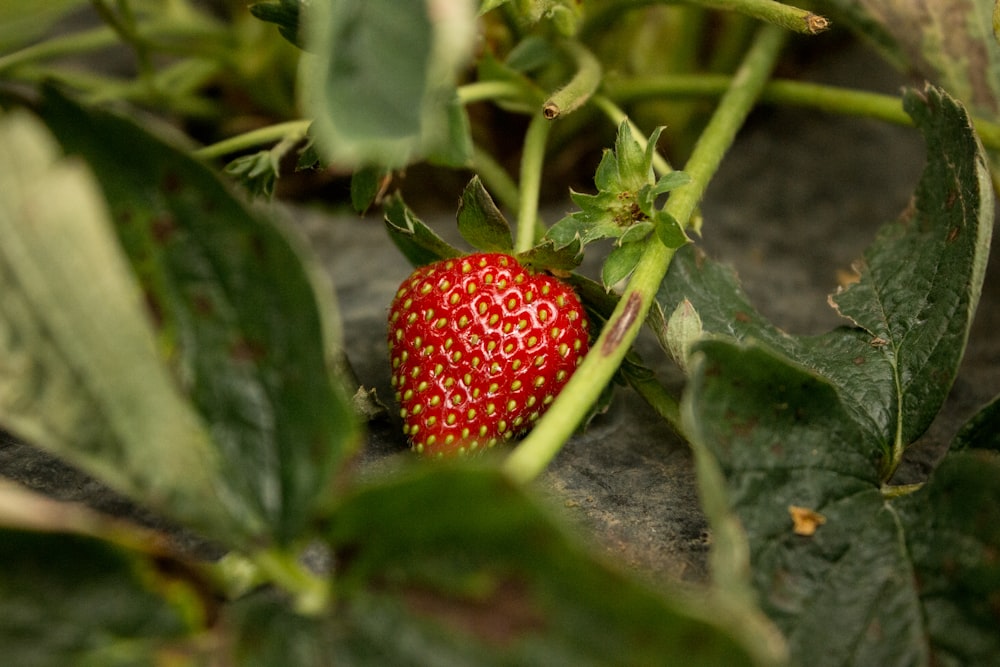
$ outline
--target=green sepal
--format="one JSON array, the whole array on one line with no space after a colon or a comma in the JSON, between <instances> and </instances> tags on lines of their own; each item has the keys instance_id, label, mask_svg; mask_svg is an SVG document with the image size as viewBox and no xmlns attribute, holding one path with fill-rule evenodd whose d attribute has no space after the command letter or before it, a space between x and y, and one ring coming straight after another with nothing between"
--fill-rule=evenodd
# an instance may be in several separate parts
<instances>
[{"instance_id":1,"label":"green sepal","mask_svg":"<svg viewBox=\"0 0 1000 667\"><path fill-rule=\"evenodd\" d=\"M406 205L400 195L395 194L386 199L384 208L385 212L384 221L391 240L408 260L415 266L422 266L445 258L461 256L461 252L446 242L416 216Z\"/></svg>"},{"instance_id":2,"label":"green sepal","mask_svg":"<svg viewBox=\"0 0 1000 667\"><path fill-rule=\"evenodd\" d=\"M513 239L509 224L486 190L478 176L474 176L463 191L457 216L458 228L461 235L469 244L478 250L489 252L511 253L513 249Z\"/></svg>"}]
</instances>

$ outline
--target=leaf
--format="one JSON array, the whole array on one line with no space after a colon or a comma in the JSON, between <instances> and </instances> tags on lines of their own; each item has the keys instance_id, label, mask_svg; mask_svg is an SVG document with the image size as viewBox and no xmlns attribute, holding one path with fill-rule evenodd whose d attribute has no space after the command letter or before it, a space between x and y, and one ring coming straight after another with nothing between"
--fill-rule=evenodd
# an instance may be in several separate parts
<instances>
[{"instance_id":1,"label":"leaf","mask_svg":"<svg viewBox=\"0 0 1000 667\"><path fill-rule=\"evenodd\" d=\"M0 7L0 53L7 54L22 46L40 38L57 22L84 4L84 0L51 0L42 4L34 0L6 0Z\"/></svg>"},{"instance_id":2,"label":"leaf","mask_svg":"<svg viewBox=\"0 0 1000 667\"><path fill-rule=\"evenodd\" d=\"M391 171L376 167L366 167L356 171L352 174L350 188L352 207L358 213L363 214L374 204L378 202L391 177Z\"/></svg>"},{"instance_id":3,"label":"leaf","mask_svg":"<svg viewBox=\"0 0 1000 667\"><path fill-rule=\"evenodd\" d=\"M415 266L421 266L446 258L461 256L461 252L450 245L419 219L406 205L398 193L387 198L384 206L385 212L384 221L391 240L408 260Z\"/></svg>"},{"instance_id":4,"label":"leaf","mask_svg":"<svg viewBox=\"0 0 1000 667\"><path fill-rule=\"evenodd\" d=\"M983 156L965 114L955 101L937 89L929 88L924 93L908 92L904 101L926 138L929 159L910 208L897 220L884 226L862 261L862 281L830 298L843 314L865 328L847 327L816 337L789 337L759 316L746 299L732 273L686 248L680 249L656 297L660 309L670 312L686 297L700 313L706 332L762 342L796 362L826 376L837 388L843 401L867 436L880 443L888 456L899 458L903 448L921 434L940 407L954 379L979 297L992 229L992 193Z\"/></svg>"},{"instance_id":5,"label":"leaf","mask_svg":"<svg viewBox=\"0 0 1000 667\"><path fill-rule=\"evenodd\" d=\"M476 32L472 0L462 0L439 4L433 13L428 2L397 3L390 0L350 0L336 3L311 3L308 7L305 35L306 46L316 57L303 60L300 73L303 106L315 120L313 127L320 150L329 161L355 166L374 163L398 168L429 154L442 154L455 144L455 74L468 61Z\"/></svg>"},{"instance_id":6,"label":"leaf","mask_svg":"<svg viewBox=\"0 0 1000 667\"><path fill-rule=\"evenodd\" d=\"M632 273L639 261L644 247L642 243L628 243L614 248L605 259L602 269L601 280L608 290Z\"/></svg>"},{"instance_id":7,"label":"leaf","mask_svg":"<svg viewBox=\"0 0 1000 667\"><path fill-rule=\"evenodd\" d=\"M922 94L907 92L904 102L926 139L929 159L911 206L900 219L885 226L865 255L861 281L831 298L854 323L817 337L791 337L775 329L750 307L731 274L688 248L681 248L657 297L660 309L686 296L697 310L710 337L692 347L690 380L683 403L685 429L697 448L709 448L724 474L729 503L747 532L754 583L762 608L787 636L792 661L820 665L877 664L991 664L996 661L995 608L987 612L964 587L978 571L976 595L997 596L996 564L989 546L995 542L997 475L971 484L983 499L984 509L956 533L950 528L961 501L937 501L932 490L951 473L936 474L922 491L886 486L907 445L920 435L939 408L957 370L979 296L992 225L993 203L984 157L961 107L942 91L928 87ZM718 484L703 489L703 494L719 493ZM812 520L807 530L802 524L803 515Z\"/></svg>"},{"instance_id":8,"label":"leaf","mask_svg":"<svg viewBox=\"0 0 1000 667\"><path fill-rule=\"evenodd\" d=\"M579 243L571 243L557 249L551 241L545 241L528 250L517 254L517 259L520 264L534 271L570 271L579 266L582 261L583 257Z\"/></svg>"},{"instance_id":9,"label":"leaf","mask_svg":"<svg viewBox=\"0 0 1000 667\"><path fill-rule=\"evenodd\" d=\"M306 48L300 33L300 17L301 11L300 0L278 0L267 2L257 2L250 4L248 8L253 16L263 21L276 24L281 35L291 43L300 48Z\"/></svg>"},{"instance_id":10,"label":"leaf","mask_svg":"<svg viewBox=\"0 0 1000 667\"><path fill-rule=\"evenodd\" d=\"M510 254L513 248L513 241L510 226L486 190L478 176L474 176L463 192L457 214L458 228L463 238L473 247L484 252L497 252Z\"/></svg>"},{"instance_id":11,"label":"leaf","mask_svg":"<svg viewBox=\"0 0 1000 667\"><path fill-rule=\"evenodd\" d=\"M843 22L873 41L887 58L915 77L927 80L947 90L961 101L976 115L994 119L1000 111L1000 48L993 30L994 0L939 0L928 3L898 2L894 0L833 0L833 4L840 9Z\"/></svg>"},{"instance_id":12,"label":"leaf","mask_svg":"<svg viewBox=\"0 0 1000 667\"><path fill-rule=\"evenodd\" d=\"M0 486L0 634L0 646L7 664L28 667L75 665L118 665L151 664L178 653L193 654L193 636L202 631L215 611L215 603L206 592L206 584L188 564L165 551L145 531L105 518L80 506L57 502L6 483Z\"/></svg>"},{"instance_id":13,"label":"leaf","mask_svg":"<svg viewBox=\"0 0 1000 667\"><path fill-rule=\"evenodd\" d=\"M83 156L97 174L109 203L118 236L141 282L146 303L157 330L161 353L209 428L220 466L217 475L261 532L258 540L286 542L299 535L329 491L331 476L356 447L358 430L346 389L332 373L340 347L340 332L332 293L303 243L282 227L236 198L207 167L122 117L83 108L55 94L48 95L44 116L67 151ZM141 456L145 445L138 439L124 444Z\"/></svg>"},{"instance_id":14,"label":"leaf","mask_svg":"<svg viewBox=\"0 0 1000 667\"><path fill-rule=\"evenodd\" d=\"M0 338L0 420L5 428L105 481L108 485L180 520L230 536L257 529L253 518L228 500L217 472L220 464L203 424L179 391L158 358L154 336L144 313L141 292L113 233L108 212L94 178L79 161L62 160L56 143L37 120L19 112L0 117L0 159L7 167L0 172Z\"/></svg>"},{"instance_id":15,"label":"leaf","mask_svg":"<svg viewBox=\"0 0 1000 667\"><path fill-rule=\"evenodd\" d=\"M668 248L675 249L680 247L688 242L689 240L683 229L675 218L664 210L655 211L655 229L658 239Z\"/></svg>"},{"instance_id":16,"label":"leaf","mask_svg":"<svg viewBox=\"0 0 1000 667\"><path fill-rule=\"evenodd\" d=\"M951 446L952 451L968 448L976 448L1000 451L1000 395L998 395L968 420L959 430Z\"/></svg>"},{"instance_id":17,"label":"leaf","mask_svg":"<svg viewBox=\"0 0 1000 667\"><path fill-rule=\"evenodd\" d=\"M593 559L546 517L520 489L495 470L438 466L415 469L360 489L340 506L327 537L338 554L344 554L341 583L343 614L338 617L342 630L330 634L338 638L343 662L353 664L522 664L623 665L656 664L671 655L683 655L685 665L752 664L754 647L741 646L732 633L735 619L714 603L691 596L661 596Z\"/></svg>"}]
</instances>

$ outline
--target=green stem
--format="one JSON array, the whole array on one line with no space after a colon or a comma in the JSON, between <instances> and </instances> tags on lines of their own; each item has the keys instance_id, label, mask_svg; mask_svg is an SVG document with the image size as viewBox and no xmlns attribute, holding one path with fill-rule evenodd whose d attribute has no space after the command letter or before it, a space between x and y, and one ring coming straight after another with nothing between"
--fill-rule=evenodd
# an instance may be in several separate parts
<instances>
[{"instance_id":1,"label":"green stem","mask_svg":"<svg viewBox=\"0 0 1000 667\"><path fill-rule=\"evenodd\" d=\"M328 579L311 573L293 554L271 549L254 553L249 559L265 578L286 590L294 596L296 611L304 615L315 615L321 613L328 605L330 598L330 583Z\"/></svg>"},{"instance_id":2,"label":"green stem","mask_svg":"<svg viewBox=\"0 0 1000 667\"><path fill-rule=\"evenodd\" d=\"M543 114L537 114L531 119L525 136L520 167L520 196L517 220L517 230L514 249L516 253L527 251L534 245L542 174L546 144L551 125Z\"/></svg>"},{"instance_id":3,"label":"green stem","mask_svg":"<svg viewBox=\"0 0 1000 667\"><path fill-rule=\"evenodd\" d=\"M771 0L619 0L606 6L603 10L591 16L581 30L581 35L586 36L599 29L605 29L608 23L626 11L652 5L667 4L684 4L739 13L798 33L813 34L826 30L830 25L829 20L810 11Z\"/></svg>"},{"instance_id":4,"label":"green stem","mask_svg":"<svg viewBox=\"0 0 1000 667\"><path fill-rule=\"evenodd\" d=\"M576 72L567 84L552 94L544 104L542 109L544 117L551 120L563 115L570 113L581 106L594 94L601 82L602 74L602 68L597 58L588 50L577 42L567 42L565 47L571 56L576 67Z\"/></svg>"},{"instance_id":5,"label":"green stem","mask_svg":"<svg viewBox=\"0 0 1000 667\"><path fill-rule=\"evenodd\" d=\"M25 64L67 55L84 53L114 45L118 40L117 35L109 26L102 26L97 28L83 32L62 36L57 36L0 57L0 72Z\"/></svg>"},{"instance_id":6,"label":"green stem","mask_svg":"<svg viewBox=\"0 0 1000 667\"><path fill-rule=\"evenodd\" d=\"M304 136L307 131L311 121L307 120L295 120L268 126L247 132L195 150L192 154L202 159L212 159L258 146L279 141L289 135L298 134Z\"/></svg>"},{"instance_id":7,"label":"green stem","mask_svg":"<svg viewBox=\"0 0 1000 667\"><path fill-rule=\"evenodd\" d=\"M460 103L464 105L482 101L491 101L501 99L517 99L522 97L522 88L511 82L503 81L480 81L460 86L457 91Z\"/></svg>"},{"instance_id":8,"label":"green stem","mask_svg":"<svg viewBox=\"0 0 1000 667\"><path fill-rule=\"evenodd\" d=\"M626 371L624 375L630 386L679 434L690 440L685 435L678 402L663 386L651 373L645 374L630 373Z\"/></svg>"},{"instance_id":9,"label":"green stem","mask_svg":"<svg viewBox=\"0 0 1000 667\"><path fill-rule=\"evenodd\" d=\"M904 112L900 97L821 84L784 80L773 80L767 84L761 94L760 102L811 108L830 113L872 118L899 125L912 126L914 121ZM732 77L721 75L673 75L667 76L605 82L603 89L608 96L621 104L647 99L662 98L708 97L721 95L729 86ZM972 120L984 145L989 148L1000 149L1000 124L977 118Z\"/></svg>"},{"instance_id":10,"label":"green stem","mask_svg":"<svg viewBox=\"0 0 1000 667\"><path fill-rule=\"evenodd\" d=\"M655 241L647 244L641 259L614 311L590 351L546 414L504 463L505 470L516 480L526 483L540 474L572 434L620 365L648 314L656 291L664 276L675 251ZM785 32L775 26L765 26L758 33L731 85L696 144L685 170L692 178L691 182L672 192L664 209L683 225L687 226L710 180L754 104L771 72L785 38Z\"/></svg>"}]
</instances>

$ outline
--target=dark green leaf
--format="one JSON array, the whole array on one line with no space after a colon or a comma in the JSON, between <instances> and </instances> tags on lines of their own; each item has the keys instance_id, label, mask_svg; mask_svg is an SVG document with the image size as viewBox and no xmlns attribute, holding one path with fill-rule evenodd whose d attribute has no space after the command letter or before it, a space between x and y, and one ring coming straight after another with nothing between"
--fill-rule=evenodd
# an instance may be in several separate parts
<instances>
[{"instance_id":1,"label":"dark green leaf","mask_svg":"<svg viewBox=\"0 0 1000 667\"><path fill-rule=\"evenodd\" d=\"M614 248L605 259L602 269L602 282L608 290L632 273L639 261L644 247L643 243L628 243Z\"/></svg>"},{"instance_id":2,"label":"dark green leaf","mask_svg":"<svg viewBox=\"0 0 1000 667\"><path fill-rule=\"evenodd\" d=\"M359 169L352 174L350 189L352 206L357 213L364 213L375 203L385 186L385 182L390 172L382 168L372 166Z\"/></svg>"},{"instance_id":3,"label":"dark green leaf","mask_svg":"<svg viewBox=\"0 0 1000 667\"><path fill-rule=\"evenodd\" d=\"M0 484L0 625L0 647L4 663L21 667L62 667L66 665L119 666L153 664L178 654L195 655L194 636L204 630L216 610L206 584L189 564L162 550L157 536L73 504L57 502L9 484Z\"/></svg>"},{"instance_id":4,"label":"dark green leaf","mask_svg":"<svg viewBox=\"0 0 1000 667\"><path fill-rule=\"evenodd\" d=\"M461 252L450 245L428 227L408 208L399 195L395 194L389 197L385 203L385 222L390 238L408 260L415 266L425 265L444 258L461 256Z\"/></svg>"},{"instance_id":5,"label":"dark green leaf","mask_svg":"<svg viewBox=\"0 0 1000 667\"><path fill-rule=\"evenodd\" d=\"M304 49L304 43L300 36L300 0L277 0L269 2L257 2L249 5L250 13L260 20L276 24L281 35L293 44Z\"/></svg>"},{"instance_id":6,"label":"dark green leaf","mask_svg":"<svg viewBox=\"0 0 1000 667\"><path fill-rule=\"evenodd\" d=\"M263 150L251 155L238 157L225 166L225 172L236 179L253 195L269 198L273 196L276 181L279 175L278 165L273 161L270 150Z\"/></svg>"},{"instance_id":7,"label":"dark green leaf","mask_svg":"<svg viewBox=\"0 0 1000 667\"><path fill-rule=\"evenodd\" d=\"M661 176L652 188L651 192L655 195L659 195L670 191L691 182L690 175L682 171L673 171Z\"/></svg>"},{"instance_id":8,"label":"dark green leaf","mask_svg":"<svg viewBox=\"0 0 1000 667\"><path fill-rule=\"evenodd\" d=\"M350 0L334 3L311 3L308 8L305 35L307 47L316 57L302 61L303 103L309 114L315 118L314 129L318 146L328 160L359 166L372 163L399 167L426 155L444 156L455 138L454 80L457 69L467 62L475 30L474 15L467 3L456 3L449 12L432 13L425 2L398 3L391 0Z\"/></svg>"},{"instance_id":9,"label":"dark green leaf","mask_svg":"<svg viewBox=\"0 0 1000 667\"><path fill-rule=\"evenodd\" d=\"M1000 396L996 396L986 405L966 422L959 431L950 449L955 450L967 448L976 448L1000 451Z\"/></svg>"},{"instance_id":10,"label":"dark green leaf","mask_svg":"<svg viewBox=\"0 0 1000 667\"><path fill-rule=\"evenodd\" d=\"M249 515L264 521L262 537L290 541L307 523L316 503L322 503L334 471L356 446L357 427L344 386L331 375L332 356L339 352L339 334L330 290L317 277L322 274L299 239L235 197L206 166L123 118L83 108L53 93L47 101L44 116L68 152L82 155L94 169L110 203L120 241L141 281L147 305L158 329L161 351L206 421L221 460L223 481ZM144 442L128 443L141 450Z\"/></svg>"},{"instance_id":11,"label":"dark green leaf","mask_svg":"<svg viewBox=\"0 0 1000 667\"><path fill-rule=\"evenodd\" d=\"M647 221L642 221L629 226L619 238L617 245L623 245L640 242L646 238L654 230L654 223Z\"/></svg>"},{"instance_id":12,"label":"dark green leaf","mask_svg":"<svg viewBox=\"0 0 1000 667\"><path fill-rule=\"evenodd\" d=\"M472 247L485 252L499 252L509 254L513 248L513 241L510 226L486 190L478 176L474 176L463 192L457 216L459 230L462 236Z\"/></svg>"},{"instance_id":13,"label":"dark green leaf","mask_svg":"<svg viewBox=\"0 0 1000 667\"><path fill-rule=\"evenodd\" d=\"M353 664L443 663L489 665L514 664L617 665L660 664L665 656L683 655L685 665L751 664L753 655L735 639L727 614L710 602L690 596L661 596L596 562L540 512L522 490L496 471L437 466L422 468L360 490L340 506L328 536L333 547L343 556L341 587L349 633L337 638Z\"/></svg>"},{"instance_id":14,"label":"dark green leaf","mask_svg":"<svg viewBox=\"0 0 1000 667\"><path fill-rule=\"evenodd\" d=\"M994 619L964 586L979 572L977 593L996 596L996 560L988 555L995 542L997 475L972 485L985 507L965 528L951 529L962 501L937 501L932 490L893 500L910 489L885 486L905 450L938 410L958 366L982 282L994 207L985 161L961 107L941 91L929 87L923 94L907 93L906 104L928 144L928 162L912 205L899 221L886 225L865 256L861 282L833 297L841 312L858 324L815 337L788 337L763 320L749 305L730 272L682 247L657 297L663 311L688 297L699 313L705 331L717 335L694 346L690 381L684 400L685 428L697 447L712 450L724 474L731 505L747 531L754 582L763 608L787 636L793 661L819 665L878 664L990 664L997 659ZM928 489L941 482L936 474Z\"/></svg>"},{"instance_id":15,"label":"dark green leaf","mask_svg":"<svg viewBox=\"0 0 1000 667\"><path fill-rule=\"evenodd\" d=\"M614 152L606 149L602 152L602 157L595 173L594 182L599 192L618 190L618 162Z\"/></svg>"}]
</instances>

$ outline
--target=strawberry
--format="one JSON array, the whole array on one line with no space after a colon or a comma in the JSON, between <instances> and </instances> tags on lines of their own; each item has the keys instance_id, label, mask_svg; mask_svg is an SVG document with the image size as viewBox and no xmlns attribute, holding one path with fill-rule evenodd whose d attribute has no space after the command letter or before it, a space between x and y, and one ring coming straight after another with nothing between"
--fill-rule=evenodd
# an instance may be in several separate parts
<instances>
[{"instance_id":1,"label":"strawberry","mask_svg":"<svg viewBox=\"0 0 1000 667\"><path fill-rule=\"evenodd\" d=\"M389 342L393 387L412 450L431 457L481 452L526 431L542 415L574 371L589 347L587 316L577 296L569 286L548 275L531 273L508 254L482 253L441 261L419 268L401 284L389 311Z\"/></svg>"}]
</instances>

